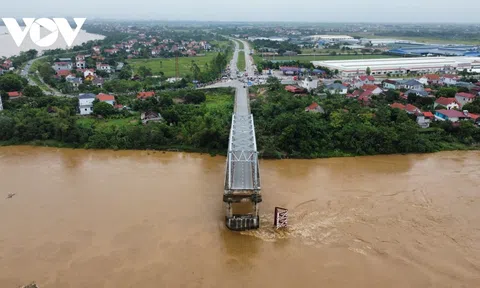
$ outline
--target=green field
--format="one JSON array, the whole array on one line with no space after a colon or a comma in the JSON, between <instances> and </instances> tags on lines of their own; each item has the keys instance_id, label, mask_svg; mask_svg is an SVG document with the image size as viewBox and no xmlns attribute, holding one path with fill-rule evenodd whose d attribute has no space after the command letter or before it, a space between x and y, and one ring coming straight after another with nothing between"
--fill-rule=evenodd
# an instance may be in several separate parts
<instances>
[{"instance_id":1,"label":"green field","mask_svg":"<svg viewBox=\"0 0 480 288\"><path fill-rule=\"evenodd\" d=\"M98 119L82 116L77 118L76 122L80 125L90 126L94 124L98 127L102 127L104 128L113 126L120 127L125 126L138 125L140 120L140 113L135 113L135 114L128 118L110 119Z\"/></svg>"},{"instance_id":2,"label":"green field","mask_svg":"<svg viewBox=\"0 0 480 288\"><path fill-rule=\"evenodd\" d=\"M297 61L305 63L312 61L338 60L344 60L365 59L388 58L393 58L399 56L387 55L356 55L353 54L349 55L344 55L332 56L328 55L316 56L303 56L299 55L295 56L284 56L266 57L262 59L266 61L273 60L286 60Z\"/></svg>"},{"instance_id":3,"label":"green field","mask_svg":"<svg viewBox=\"0 0 480 288\"><path fill-rule=\"evenodd\" d=\"M154 75L159 75L162 71L166 77L175 77L175 58L154 58L150 59L137 59L129 60L128 62L136 72L139 67L144 66L151 69ZM210 62L216 54L215 52L209 52L205 56L191 57L179 57L179 71L180 77L184 77L189 74L191 74L191 66L193 61L197 64L202 71L204 71L206 64Z\"/></svg>"},{"instance_id":4,"label":"green field","mask_svg":"<svg viewBox=\"0 0 480 288\"><path fill-rule=\"evenodd\" d=\"M240 41L236 41L239 43L239 49L243 50L244 48L244 43Z\"/></svg>"},{"instance_id":5,"label":"green field","mask_svg":"<svg viewBox=\"0 0 480 288\"><path fill-rule=\"evenodd\" d=\"M230 105L233 105L233 101L234 97L232 95L226 94L222 91L218 91L212 92L214 91L210 92L207 92L206 99L206 103L205 101L206 106L210 109L216 109Z\"/></svg>"},{"instance_id":6,"label":"green field","mask_svg":"<svg viewBox=\"0 0 480 288\"><path fill-rule=\"evenodd\" d=\"M237 65L238 71L244 71L246 67L246 64L245 55L244 51L240 51L238 57L237 61Z\"/></svg>"}]
</instances>

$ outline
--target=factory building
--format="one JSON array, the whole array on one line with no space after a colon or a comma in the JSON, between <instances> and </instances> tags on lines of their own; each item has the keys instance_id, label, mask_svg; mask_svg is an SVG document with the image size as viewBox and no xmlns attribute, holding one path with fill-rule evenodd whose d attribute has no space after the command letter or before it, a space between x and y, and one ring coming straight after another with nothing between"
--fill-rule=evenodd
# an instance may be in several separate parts
<instances>
[{"instance_id":1,"label":"factory building","mask_svg":"<svg viewBox=\"0 0 480 288\"><path fill-rule=\"evenodd\" d=\"M365 74L366 69L369 67L372 75L401 74L406 74L411 72L422 73L434 73L442 71L463 71L465 68L468 71L477 71L480 67L480 57L420 57L418 58L394 58L372 59L350 60L342 60L314 61L310 62L316 67L326 67L332 70L338 70L340 75L346 77Z\"/></svg>"}]
</instances>

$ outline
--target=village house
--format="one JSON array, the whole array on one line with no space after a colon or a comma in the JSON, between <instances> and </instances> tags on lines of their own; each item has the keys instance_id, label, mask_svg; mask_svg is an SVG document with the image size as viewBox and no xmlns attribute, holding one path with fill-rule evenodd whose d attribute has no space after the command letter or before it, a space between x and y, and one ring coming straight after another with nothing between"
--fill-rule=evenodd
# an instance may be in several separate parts
<instances>
[{"instance_id":1,"label":"village house","mask_svg":"<svg viewBox=\"0 0 480 288\"><path fill-rule=\"evenodd\" d=\"M304 89L299 87L288 85L285 88L286 91L293 93L300 93L304 92Z\"/></svg>"},{"instance_id":2,"label":"village house","mask_svg":"<svg viewBox=\"0 0 480 288\"><path fill-rule=\"evenodd\" d=\"M384 89L399 89L400 87L399 83L395 80L393 80L387 79L382 82L383 84Z\"/></svg>"},{"instance_id":3,"label":"village house","mask_svg":"<svg viewBox=\"0 0 480 288\"><path fill-rule=\"evenodd\" d=\"M310 77L306 77L300 84L301 87L308 90L309 92L317 88L318 86L318 79L313 79Z\"/></svg>"},{"instance_id":4,"label":"village house","mask_svg":"<svg viewBox=\"0 0 480 288\"><path fill-rule=\"evenodd\" d=\"M111 71L111 66L109 64L105 64L98 62L96 64L96 68L97 70L104 71L110 73Z\"/></svg>"},{"instance_id":5,"label":"village house","mask_svg":"<svg viewBox=\"0 0 480 288\"><path fill-rule=\"evenodd\" d=\"M56 70L56 75L58 78L65 77L65 78L70 75L71 75L71 71L69 70L58 70L57 72Z\"/></svg>"},{"instance_id":6,"label":"village house","mask_svg":"<svg viewBox=\"0 0 480 288\"><path fill-rule=\"evenodd\" d=\"M85 55L79 54L75 57L75 60L76 62L81 61L85 61L85 57L86 59Z\"/></svg>"},{"instance_id":7,"label":"village house","mask_svg":"<svg viewBox=\"0 0 480 288\"><path fill-rule=\"evenodd\" d=\"M95 79L93 79L92 84L100 88L102 88L105 80L101 77L95 77Z\"/></svg>"},{"instance_id":8,"label":"village house","mask_svg":"<svg viewBox=\"0 0 480 288\"><path fill-rule=\"evenodd\" d=\"M4 61L1 66L6 70L11 70L9 69L13 68L13 62L9 59L8 59Z\"/></svg>"},{"instance_id":9,"label":"village house","mask_svg":"<svg viewBox=\"0 0 480 288\"><path fill-rule=\"evenodd\" d=\"M426 92L426 91L422 89L423 90L409 90L405 92L405 96L406 94L408 98L408 95L413 94L417 96L418 97L429 97L428 92Z\"/></svg>"},{"instance_id":10,"label":"village house","mask_svg":"<svg viewBox=\"0 0 480 288\"><path fill-rule=\"evenodd\" d=\"M383 90L377 86L372 84L365 84L360 88L365 91L369 91L374 95L378 95L384 92L383 91Z\"/></svg>"},{"instance_id":11,"label":"village house","mask_svg":"<svg viewBox=\"0 0 480 288\"><path fill-rule=\"evenodd\" d=\"M388 105L392 108L394 108L398 109L403 110L405 109L405 105L401 104L402 103L395 102L395 103Z\"/></svg>"},{"instance_id":12,"label":"village house","mask_svg":"<svg viewBox=\"0 0 480 288\"><path fill-rule=\"evenodd\" d=\"M440 79L439 83L445 85L456 85L458 77L454 75L443 75Z\"/></svg>"},{"instance_id":13,"label":"village house","mask_svg":"<svg viewBox=\"0 0 480 288\"><path fill-rule=\"evenodd\" d=\"M404 81L400 84L401 88L403 88L411 90L423 90L423 84L418 81L414 79L411 79Z\"/></svg>"},{"instance_id":14,"label":"village house","mask_svg":"<svg viewBox=\"0 0 480 288\"><path fill-rule=\"evenodd\" d=\"M113 55L113 54L117 54L119 51L119 49L115 48L113 49L104 49L104 51L105 53Z\"/></svg>"},{"instance_id":15,"label":"village house","mask_svg":"<svg viewBox=\"0 0 480 288\"><path fill-rule=\"evenodd\" d=\"M137 99L142 100L144 100L148 98L153 97L155 96L155 92L153 91L147 91L145 92L139 92L137 95Z\"/></svg>"},{"instance_id":16,"label":"village house","mask_svg":"<svg viewBox=\"0 0 480 288\"><path fill-rule=\"evenodd\" d=\"M94 53L99 54L101 51L101 47L99 46L93 46L92 49L94 52Z\"/></svg>"},{"instance_id":17,"label":"village house","mask_svg":"<svg viewBox=\"0 0 480 288\"><path fill-rule=\"evenodd\" d=\"M479 115L469 113L469 112L465 110L466 111L448 110L443 109L441 110L436 110L435 113L435 118L438 120L442 121L446 121L457 122L463 120L467 120L472 119L470 120L475 120L479 118Z\"/></svg>"},{"instance_id":18,"label":"village house","mask_svg":"<svg viewBox=\"0 0 480 288\"><path fill-rule=\"evenodd\" d=\"M431 125L430 124L434 119L434 115L430 112L420 112L422 113L418 113L417 116L416 121L418 125L422 128L427 128Z\"/></svg>"},{"instance_id":19,"label":"village house","mask_svg":"<svg viewBox=\"0 0 480 288\"><path fill-rule=\"evenodd\" d=\"M96 98L97 99L101 102L105 102L113 106L115 105L115 97L112 95L101 93L97 95Z\"/></svg>"},{"instance_id":20,"label":"village house","mask_svg":"<svg viewBox=\"0 0 480 288\"><path fill-rule=\"evenodd\" d=\"M95 77L95 71L92 69L87 69L83 71L83 76L85 80L87 80L92 81Z\"/></svg>"},{"instance_id":21,"label":"village house","mask_svg":"<svg viewBox=\"0 0 480 288\"><path fill-rule=\"evenodd\" d=\"M347 94L347 87L342 84L338 83L334 83L326 86L326 90L332 94L338 94L343 95Z\"/></svg>"},{"instance_id":22,"label":"village house","mask_svg":"<svg viewBox=\"0 0 480 288\"><path fill-rule=\"evenodd\" d=\"M361 75L363 76L358 76L353 79L356 80L362 83L362 86L366 84L374 84L375 80L374 76L370 75Z\"/></svg>"},{"instance_id":23,"label":"village house","mask_svg":"<svg viewBox=\"0 0 480 288\"><path fill-rule=\"evenodd\" d=\"M436 74L426 74L419 78L418 79L418 80L421 84L426 85L439 84L440 80L440 76Z\"/></svg>"},{"instance_id":24,"label":"village house","mask_svg":"<svg viewBox=\"0 0 480 288\"><path fill-rule=\"evenodd\" d=\"M458 93L454 96L458 104L459 103L461 109L465 104L466 104L474 101L476 97L475 95L469 93L461 92L462 93Z\"/></svg>"},{"instance_id":25,"label":"village house","mask_svg":"<svg viewBox=\"0 0 480 288\"><path fill-rule=\"evenodd\" d=\"M451 98L441 97L437 99L436 100L434 103L434 109L439 106L443 106L444 107L448 109L446 110L456 109L460 109L460 105L459 104L456 100L455 98Z\"/></svg>"},{"instance_id":26,"label":"village house","mask_svg":"<svg viewBox=\"0 0 480 288\"><path fill-rule=\"evenodd\" d=\"M421 113L421 110L415 106L410 104L408 104L406 105L404 110L409 114L416 114Z\"/></svg>"},{"instance_id":27,"label":"village house","mask_svg":"<svg viewBox=\"0 0 480 288\"><path fill-rule=\"evenodd\" d=\"M22 97L22 93L18 91L14 91L12 92L7 92L7 94L10 100L18 99L18 98Z\"/></svg>"},{"instance_id":28,"label":"village house","mask_svg":"<svg viewBox=\"0 0 480 288\"><path fill-rule=\"evenodd\" d=\"M325 112L324 110L318 103L314 102L312 104L305 109L305 112L319 113L324 114Z\"/></svg>"},{"instance_id":29,"label":"village house","mask_svg":"<svg viewBox=\"0 0 480 288\"><path fill-rule=\"evenodd\" d=\"M151 112L145 112L141 113L141 118L142 124L146 124L149 122L158 122L163 120L163 119L160 113L149 111Z\"/></svg>"},{"instance_id":30,"label":"village house","mask_svg":"<svg viewBox=\"0 0 480 288\"><path fill-rule=\"evenodd\" d=\"M74 88L77 89L78 89L78 88L83 82L84 81L80 78L72 77L66 77L66 81L69 83L71 83Z\"/></svg>"},{"instance_id":31,"label":"village house","mask_svg":"<svg viewBox=\"0 0 480 288\"><path fill-rule=\"evenodd\" d=\"M72 70L72 63L70 62L55 62L53 68L55 71L64 70Z\"/></svg>"},{"instance_id":32,"label":"village house","mask_svg":"<svg viewBox=\"0 0 480 288\"><path fill-rule=\"evenodd\" d=\"M90 115L93 111L93 101L94 101L96 97L94 94L88 93L86 94L79 94L78 98L79 100L79 110L81 115Z\"/></svg>"},{"instance_id":33,"label":"village house","mask_svg":"<svg viewBox=\"0 0 480 288\"><path fill-rule=\"evenodd\" d=\"M86 67L86 62L84 61L77 61L76 64L76 68L79 69L85 69Z\"/></svg>"}]
</instances>

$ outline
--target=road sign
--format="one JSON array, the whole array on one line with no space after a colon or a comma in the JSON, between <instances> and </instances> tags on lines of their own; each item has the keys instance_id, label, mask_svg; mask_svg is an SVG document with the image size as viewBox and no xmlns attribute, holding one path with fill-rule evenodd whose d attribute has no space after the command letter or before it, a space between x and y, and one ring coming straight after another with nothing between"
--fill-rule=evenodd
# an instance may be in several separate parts
<instances>
[{"instance_id":1,"label":"road sign","mask_svg":"<svg viewBox=\"0 0 480 288\"><path fill-rule=\"evenodd\" d=\"M282 228L286 228L287 227L288 211L287 209L279 207L275 207L274 225L276 229Z\"/></svg>"}]
</instances>

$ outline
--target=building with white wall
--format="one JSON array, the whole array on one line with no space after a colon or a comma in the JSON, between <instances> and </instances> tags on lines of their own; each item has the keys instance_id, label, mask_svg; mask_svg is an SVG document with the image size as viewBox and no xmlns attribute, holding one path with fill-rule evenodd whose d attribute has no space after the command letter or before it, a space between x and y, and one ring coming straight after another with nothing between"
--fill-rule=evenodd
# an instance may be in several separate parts
<instances>
[{"instance_id":1,"label":"building with white wall","mask_svg":"<svg viewBox=\"0 0 480 288\"><path fill-rule=\"evenodd\" d=\"M354 39L353 37L346 35L310 35L312 36L308 36L308 38L314 41L321 41L319 40L336 42L350 40Z\"/></svg>"},{"instance_id":2,"label":"building with white wall","mask_svg":"<svg viewBox=\"0 0 480 288\"><path fill-rule=\"evenodd\" d=\"M78 98L79 100L79 106L80 114L83 115L88 115L92 113L93 111L93 101L95 100L96 96L95 94L88 93L86 94L79 94Z\"/></svg>"},{"instance_id":3,"label":"building with white wall","mask_svg":"<svg viewBox=\"0 0 480 288\"><path fill-rule=\"evenodd\" d=\"M472 70L470 69L480 68L480 57L417 57L413 58L394 58L372 59L344 60L312 61L311 63L316 67L326 67L333 71L334 70L338 70L341 75L345 77L365 74L367 68L370 68L372 75L401 74L406 74L410 72L423 73L432 73L449 70L454 70L462 71L463 69Z\"/></svg>"}]
</instances>

